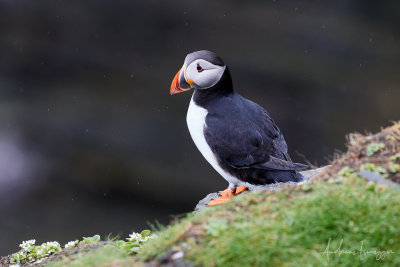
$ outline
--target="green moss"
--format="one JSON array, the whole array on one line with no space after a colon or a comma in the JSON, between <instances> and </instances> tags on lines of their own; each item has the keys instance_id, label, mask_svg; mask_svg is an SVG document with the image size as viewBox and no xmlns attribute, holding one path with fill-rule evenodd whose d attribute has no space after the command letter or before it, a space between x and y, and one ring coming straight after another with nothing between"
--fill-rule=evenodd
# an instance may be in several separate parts
<instances>
[{"instance_id":1,"label":"green moss","mask_svg":"<svg viewBox=\"0 0 400 267\"><path fill-rule=\"evenodd\" d=\"M177 222L158 231L157 236L141 244L141 249L132 254L125 246L139 237L135 234L130 237L128 241L111 241L105 246L96 248L89 252L82 251L52 263L48 266L144 266L148 260L154 265L163 255L176 251L184 251L185 260L197 266L374 266L400 266L400 219L400 195L397 191L370 183L354 175L354 171L347 169L341 173L347 178L331 178L334 182L318 181L294 188L282 189L276 192L248 192L236 197L227 204L206 209L195 214L189 214ZM140 238L145 238L151 233L144 230ZM366 169L376 170L376 166L364 165Z\"/></svg>"},{"instance_id":2,"label":"green moss","mask_svg":"<svg viewBox=\"0 0 400 267\"><path fill-rule=\"evenodd\" d=\"M91 251L74 254L49 265L53 266L143 266L149 260L156 264L162 256L174 251L184 251L185 260L197 266L377 266L400 266L400 241L400 195L396 191L369 183L353 174L345 179L338 179L333 183L318 181L306 185L310 190L303 190L302 186L292 189L282 189L276 192L248 192L236 197L230 202L224 205L206 209L195 214L189 214L177 222L156 232L157 237L144 242L135 255L123 248L127 243L135 241L131 237L128 241L118 245L121 240L109 244ZM150 234L146 230L141 237ZM348 170L343 174L353 173Z\"/></svg>"},{"instance_id":3,"label":"green moss","mask_svg":"<svg viewBox=\"0 0 400 267\"><path fill-rule=\"evenodd\" d=\"M187 259L200 266L329 266L375 266L379 264L383 266L392 266L400 264L399 252L400 246L398 239L400 235L400 197L398 193L389 189L370 190L368 185L362 178L353 178L337 184L328 184L320 182L311 185L314 189L306 194L303 190L282 192L272 194L267 192L261 193L253 192L235 198L232 202L220 207L210 208L195 215L190 216L162 231L157 240L153 240L146 244L138 254L141 259L156 258L171 250L179 250L188 246ZM365 250L389 251L384 260L377 261L374 254L358 254L362 243ZM186 238L185 234L194 226L203 228L205 233L196 238ZM335 251L342 241L341 249L355 251L357 255L329 253L329 263L325 251L329 243L328 251Z\"/></svg>"},{"instance_id":4,"label":"green moss","mask_svg":"<svg viewBox=\"0 0 400 267\"><path fill-rule=\"evenodd\" d=\"M343 177L348 177L355 174L355 173L354 169L351 168L347 166L345 167L344 167L339 171L337 175Z\"/></svg>"},{"instance_id":5,"label":"green moss","mask_svg":"<svg viewBox=\"0 0 400 267\"><path fill-rule=\"evenodd\" d=\"M213 218L212 217L204 227L207 233L208 234L214 237L217 237L224 233L228 228L228 225L226 220L220 220Z\"/></svg>"},{"instance_id":6,"label":"green moss","mask_svg":"<svg viewBox=\"0 0 400 267\"><path fill-rule=\"evenodd\" d=\"M395 141L396 140L394 136L390 135L387 135L385 138L386 140L391 141Z\"/></svg>"},{"instance_id":7,"label":"green moss","mask_svg":"<svg viewBox=\"0 0 400 267\"><path fill-rule=\"evenodd\" d=\"M120 249L113 245L105 245L105 246L94 250L88 253L80 253L72 257L64 257L62 260L49 264L50 267L59 267L68 266L72 267L103 266L132 266L134 261L128 254L125 250Z\"/></svg>"},{"instance_id":8,"label":"green moss","mask_svg":"<svg viewBox=\"0 0 400 267\"><path fill-rule=\"evenodd\" d=\"M386 178L388 175L386 169L380 166L378 166L373 163L370 163L368 162L360 166L360 171L364 171L365 170L375 172Z\"/></svg>"},{"instance_id":9,"label":"green moss","mask_svg":"<svg viewBox=\"0 0 400 267\"><path fill-rule=\"evenodd\" d=\"M389 163L389 169L391 173L396 173L400 171L400 165L398 164L393 163Z\"/></svg>"},{"instance_id":10,"label":"green moss","mask_svg":"<svg viewBox=\"0 0 400 267\"><path fill-rule=\"evenodd\" d=\"M390 160L395 161L400 161L400 153L396 153L396 154L390 157Z\"/></svg>"},{"instance_id":11,"label":"green moss","mask_svg":"<svg viewBox=\"0 0 400 267\"><path fill-rule=\"evenodd\" d=\"M385 144L383 143L372 143L368 145L366 150L366 154L367 156L371 156L375 154L377 152L384 149L385 148Z\"/></svg>"}]
</instances>

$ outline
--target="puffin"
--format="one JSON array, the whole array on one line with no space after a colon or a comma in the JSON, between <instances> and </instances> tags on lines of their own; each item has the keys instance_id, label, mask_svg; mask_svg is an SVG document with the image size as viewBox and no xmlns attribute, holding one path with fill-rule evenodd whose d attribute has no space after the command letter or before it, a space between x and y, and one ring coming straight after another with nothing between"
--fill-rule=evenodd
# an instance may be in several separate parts
<instances>
[{"instance_id":1,"label":"puffin","mask_svg":"<svg viewBox=\"0 0 400 267\"><path fill-rule=\"evenodd\" d=\"M189 106L186 119L190 134L199 151L209 163L229 184L228 188L219 192L219 196L209 202L207 206L213 206L225 203L235 196L247 190L251 190L261 185L276 183L294 182L299 183L307 179L297 171L308 168L307 164L293 163L288 153L288 147L281 132L267 111L257 104L243 97L235 92L229 70L222 59L213 52L205 50L201 50L188 54L185 59L182 67L174 77L170 89L171 95L188 91L192 89L194 90Z\"/></svg>"}]
</instances>

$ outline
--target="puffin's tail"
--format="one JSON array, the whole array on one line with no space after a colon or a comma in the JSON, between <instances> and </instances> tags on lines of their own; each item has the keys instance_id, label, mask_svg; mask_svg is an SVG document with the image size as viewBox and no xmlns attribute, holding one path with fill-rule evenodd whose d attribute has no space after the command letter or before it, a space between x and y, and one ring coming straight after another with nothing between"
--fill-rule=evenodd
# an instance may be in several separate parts
<instances>
[{"instance_id":1,"label":"puffin's tail","mask_svg":"<svg viewBox=\"0 0 400 267\"><path fill-rule=\"evenodd\" d=\"M293 171L281 170L264 170L252 168L241 170L246 172L241 174L245 177L244 181L256 185L262 185L278 183L292 182L299 183L303 182L307 180L307 178L297 171L291 170Z\"/></svg>"},{"instance_id":2,"label":"puffin's tail","mask_svg":"<svg viewBox=\"0 0 400 267\"><path fill-rule=\"evenodd\" d=\"M296 171L270 171L265 173L266 178L271 178L273 179L275 183L294 182L299 183L303 182L307 180L307 178L303 176L300 172Z\"/></svg>"},{"instance_id":3,"label":"puffin's tail","mask_svg":"<svg viewBox=\"0 0 400 267\"><path fill-rule=\"evenodd\" d=\"M303 183L307 181L309 179L303 175L299 172L296 171L296 175L298 179L297 183L298 182L299 183Z\"/></svg>"}]
</instances>

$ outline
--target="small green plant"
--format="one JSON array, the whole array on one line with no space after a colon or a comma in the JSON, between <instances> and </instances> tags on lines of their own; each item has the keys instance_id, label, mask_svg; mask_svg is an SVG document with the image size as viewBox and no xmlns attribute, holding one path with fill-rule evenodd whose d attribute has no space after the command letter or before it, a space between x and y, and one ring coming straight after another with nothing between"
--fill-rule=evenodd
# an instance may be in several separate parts
<instances>
[{"instance_id":1,"label":"small green plant","mask_svg":"<svg viewBox=\"0 0 400 267\"><path fill-rule=\"evenodd\" d=\"M396 173L400 171L400 165L398 164L397 164L390 162L389 165L389 169L391 173Z\"/></svg>"},{"instance_id":2,"label":"small green plant","mask_svg":"<svg viewBox=\"0 0 400 267\"><path fill-rule=\"evenodd\" d=\"M64 248L69 248L74 247L79 244L79 240L73 240L75 241L70 241L64 245Z\"/></svg>"},{"instance_id":3,"label":"small green plant","mask_svg":"<svg viewBox=\"0 0 400 267\"><path fill-rule=\"evenodd\" d=\"M22 248L19 252L12 254L9 263L12 264L29 263L33 263L38 260L60 251L62 251L60 244L56 241L43 243L43 244L39 246L35 246L36 240L32 238L32 240L23 241L19 246ZM140 249L142 245L150 239L156 236L151 234L151 230L144 230L140 233L133 233L128 236L130 237L125 239L128 241L118 240L114 242L118 247L123 249L129 253L136 253ZM67 242L64 246L64 248L71 248L76 246L82 243L92 243L99 242L101 239L100 235L95 235L91 237L83 237L83 241L76 240Z\"/></svg>"},{"instance_id":4,"label":"small green plant","mask_svg":"<svg viewBox=\"0 0 400 267\"><path fill-rule=\"evenodd\" d=\"M375 154L377 152L384 149L385 148L385 144L383 143L372 143L368 145L366 150L366 154L367 156L371 156Z\"/></svg>"},{"instance_id":5,"label":"small green plant","mask_svg":"<svg viewBox=\"0 0 400 267\"><path fill-rule=\"evenodd\" d=\"M10 259L10 264L18 264L22 262L32 263L40 259L48 256L62 250L60 244L56 241L44 243L39 246L35 246L36 240L32 239L33 240L23 241L19 246L23 249L18 252L13 254Z\"/></svg>"},{"instance_id":6,"label":"small green plant","mask_svg":"<svg viewBox=\"0 0 400 267\"><path fill-rule=\"evenodd\" d=\"M140 233L136 233L134 232L128 236L130 237L125 239L128 241L118 240L115 242L118 247L128 251L128 253L132 254L133 253L137 253L140 249L143 244L149 240L149 239L154 238L154 235L151 235L151 231L149 230L144 230Z\"/></svg>"},{"instance_id":7,"label":"small green plant","mask_svg":"<svg viewBox=\"0 0 400 267\"><path fill-rule=\"evenodd\" d=\"M395 141L396 140L395 137L394 137L391 135L387 135L385 138L386 140L391 141Z\"/></svg>"},{"instance_id":8,"label":"small green plant","mask_svg":"<svg viewBox=\"0 0 400 267\"><path fill-rule=\"evenodd\" d=\"M388 177L388 175L386 169L380 166L376 166L374 163L370 163L368 162L360 166L360 171L365 171L363 170L375 172L376 173L386 178Z\"/></svg>"},{"instance_id":9,"label":"small green plant","mask_svg":"<svg viewBox=\"0 0 400 267\"><path fill-rule=\"evenodd\" d=\"M224 231L228 228L227 221L225 220L220 220L212 218L208 222L204 227L208 235L210 235L214 237L217 237Z\"/></svg>"},{"instance_id":10,"label":"small green plant","mask_svg":"<svg viewBox=\"0 0 400 267\"><path fill-rule=\"evenodd\" d=\"M400 161L400 152L390 157L390 160L395 161Z\"/></svg>"},{"instance_id":11,"label":"small green plant","mask_svg":"<svg viewBox=\"0 0 400 267\"><path fill-rule=\"evenodd\" d=\"M13 254L10 259L10 264L18 264L22 262L25 263L32 263L40 259L48 256L62 250L60 244L56 241L43 243L39 246L35 246L36 240L32 239L33 240L23 241L19 246L23 249L18 252ZM81 242L96 242L100 240L100 235L94 235L96 236L86 238L85 236ZM73 247L79 244L79 240L74 240L76 241L71 241L65 244L64 248L68 248Z\"/></svg>"},{"instance_id":12,"label":"small green plant","mask_svg":"<svg viewBox=\"0 0 400 267\"><path fill-rule=\"evenodd\" d=\"M91 237L83 237L83 241L82 242L92 243L95 242L99 242L101 239L100 235L95 235Z\"/></svg>"},{"instance_id":13,"label":"small green plant","mask_svg":"<svg viewBox=\"0 0 400 267\"><path fill-rule=\"evenodd\" d=\"M355 173L354 169L351 168L347 166L344 167L338 172L338 176L343 177L350 177L350 176L355 174Z\"/></svg>"}]
</instances>

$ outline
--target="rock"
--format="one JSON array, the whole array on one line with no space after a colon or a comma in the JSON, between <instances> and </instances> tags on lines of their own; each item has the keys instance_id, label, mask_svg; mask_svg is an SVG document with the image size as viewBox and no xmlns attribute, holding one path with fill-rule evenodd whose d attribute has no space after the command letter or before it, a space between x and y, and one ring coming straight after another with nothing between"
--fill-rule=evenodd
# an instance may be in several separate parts
<instances>
[{"instance_id":1,"label":"rock","mask_svg":"<svg viewBox=\"0 0 400 267\"><path fill-rule=\"evenodd\" d=\"M213 199L218 198L218 192L214 192L216 193L211 193L206 196L206 197L199 201L195 208L195 211L193 212L196 212L206 207L206 204L210 202Z\"/></svg>"},{"instance_id":2,"label":"rock","mask_svg":"<svg viewBox=\"0 0 400 267\"><path fill-rule=\"evenodd\" d=\"M273 191L278 189L283 185L291 185L296 186L305 182L297 183L293 182L289 182L287 183L279 183L264 185L255 186L251 188L250 187L250 191ZM216 193L211 193L206 196L206 197L199 201L195 208L194 212L197 212L206 207L206 204L210 202L211 200L216 198L219 197L218 192L214 192ZM313 169L301 172L299 172L309 180L321 173L327 166L315 169Z\"/></svg>"},{"instance_id":3,"label":"rock","mask_svg":"<svg viewBox=\"0 0 400 267\"><path fill-rule=\"evenodd\" d=\"M364 178L368 181L375 182L375 183L399 190L400 190L400 185L397 184L387 179L386 179L379 174L375 172L366 170L359 172L358 175Z\"/></svg>"},{"instance_id":4,"label":"rock","mask_svg":"<svg viewBox=\"0 0 400 267\"><path fill-rule=\"evenodd\" d=\"M329 165L315 169L311 169L306 171L300 172L302 175L306 177L310 180L311 180L315 177L322 173L325 169L326 168L330 166L331 165Z\"/></svg>"},{"instance_id":5,"label":"rock","mask_svg":"<svg viewBox=\"0 0 400 267\"><path fill-rule=\"evenodd\" d=\"M174 251L168 252L162 255L160 258L150 262L145 265L147 267L193 267L193 265L189 263L184 261L184 256L185 252L181 250L179 251Z\"/></svg>"}]
</instances>

